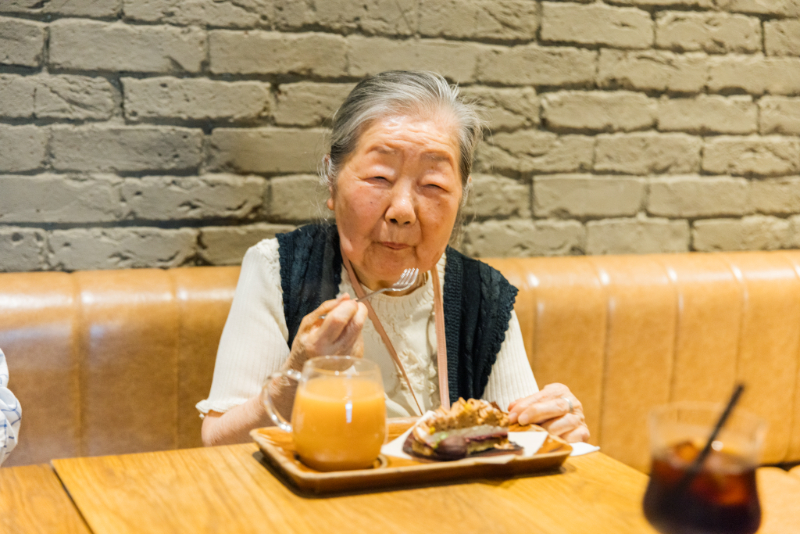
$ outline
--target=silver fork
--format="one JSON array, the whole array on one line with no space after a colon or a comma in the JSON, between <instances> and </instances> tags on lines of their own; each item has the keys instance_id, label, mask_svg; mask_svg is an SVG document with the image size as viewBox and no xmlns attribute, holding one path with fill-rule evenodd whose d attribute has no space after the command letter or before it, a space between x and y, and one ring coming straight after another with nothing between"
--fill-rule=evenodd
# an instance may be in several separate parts
<instances>
[{"instance_id":1,"label":"silver fork","mask_svg":"<svg viewBox=\"0 0 800 534\"><path fill-rule=\"evenodd\" d=\"M390 287L377 290L355 300L355 302L358 302L366 300L379 293L388 292L397 292L405 290L409 288L415 284L417 280L419 272L418 268L410 268L404 270L399 280ZM327 315L327 314L319 316L320 319L324 319Z\"/></svg>"}]
</instances>

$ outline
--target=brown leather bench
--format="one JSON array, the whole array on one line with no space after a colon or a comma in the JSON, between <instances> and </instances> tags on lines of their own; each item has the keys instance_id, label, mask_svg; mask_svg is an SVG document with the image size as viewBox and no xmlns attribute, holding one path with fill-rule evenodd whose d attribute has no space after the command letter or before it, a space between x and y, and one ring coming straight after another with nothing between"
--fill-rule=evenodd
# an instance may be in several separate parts
<instances>
[{"instance_id":1,"label":"brown leather bench","mask_svg":"<svg viewBox=\"0 0 800 534\"><path fill-rule=\"evenodd\" d=\"M592 438L607 454L639 469L647 470L648 451L645 418L652 406L674 400L725 400L738 379L749 385L742 404L771 421L764 462L800 462L800 252L781 251L725 254L693 254L544 258L489 260L521 289L516 306L532 367L540 384L556 381L567 383L584 403ZM237 280L238 267L186 268L182 269L0 274L0 343L8 357L12 388L24 406L21 441L6 465L39 463L62 457L110 454L200 446L200 423L194 404L208 394L216 348Z\"/></svg>"}]
</instances>

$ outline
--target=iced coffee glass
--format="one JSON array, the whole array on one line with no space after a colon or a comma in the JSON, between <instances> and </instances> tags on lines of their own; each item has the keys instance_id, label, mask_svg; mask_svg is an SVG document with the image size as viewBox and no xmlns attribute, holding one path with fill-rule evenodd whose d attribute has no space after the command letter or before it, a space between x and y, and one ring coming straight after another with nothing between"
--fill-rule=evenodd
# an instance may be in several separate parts
<instances>
[{"instance_id":1,"label":"iced coffee glass","mask_svg":"<svg viewBox=\"0 0 800 534\"><path fill-rule=\"evenodd\" d=\"M652 459L650 479L644 499L645 518L662 534L693 533L752 534L757 531L761 521L761 509L758 496L755 470L758 464L766 430L766 421L736 408L712 445L711 451L698 472L690 480L686 478L687 469L705 445L724 408L722 405L701 403L677 403L655 408L650 414L649 423Z\"/></svg>"}]
</instances>

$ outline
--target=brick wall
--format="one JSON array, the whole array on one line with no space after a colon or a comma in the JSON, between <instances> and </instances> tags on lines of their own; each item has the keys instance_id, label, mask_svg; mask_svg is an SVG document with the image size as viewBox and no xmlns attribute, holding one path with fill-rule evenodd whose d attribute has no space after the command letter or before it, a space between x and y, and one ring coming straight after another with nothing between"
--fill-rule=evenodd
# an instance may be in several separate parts
<instances>
[{"instance_id":1,"label":"brick wall","mask_svg":"<svg viewBox=\"0 0 800 534\"><path fill-rule=\"evenodd\" d=\"M364 76L396 67L438 70L482 102L493 129L478 157L470 219L462 248L478 256L588 254L790 248L800 244L800 0L622 0L559 2L521 0L0 0L0 271L59 270L238 263L248 245L321 215L323 193L314 175L329 117L355 82Z\"/></svg>"}]
</instances>

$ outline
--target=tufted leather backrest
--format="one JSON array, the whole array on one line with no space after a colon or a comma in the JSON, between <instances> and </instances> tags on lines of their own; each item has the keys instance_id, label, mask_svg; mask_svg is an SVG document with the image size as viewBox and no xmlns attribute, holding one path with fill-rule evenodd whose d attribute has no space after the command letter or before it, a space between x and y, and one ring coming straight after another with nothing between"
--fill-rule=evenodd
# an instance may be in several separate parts
<instances>
[{"instance_id":1,"label":"tufted leather backrest","mask_svg":"<svg viewBox=\"0 0 800 534\"><path fill-rule=\"evenodd\" d=\"M234 267L196 268L165 270L92 271L72 273L18 273L0 275L0 344L8 358L12 390L22 403L23 415L20 444L7 461L7 466L44 462L54 458L136 452L200 446L200 420L194 405L209 392L217 345L233 296L239 269Z\"/></svg>"},{"instance_id":2,"label":"tufted leather backrest","mask_svg":"<svg viewBox=\"0 0 800 534\"><path fill-rule=\"evenodd\" d=\"M608 454L639 469L647 469L646 413L655 405L675 400L724 400L738 379L749 385L742 404L771 421L764 461L771 462L800 460L800 251L508 259L487 261L502 271L520 290L516 305L530 362L540 385L556 381L567 383L584 403L592 438ZM217 344L229 309L239 271L233 267L206 267L165 270L149 270L0 274L0 345L8 356L12 389L23 405L22 441L5 465L36 463L60 457L126 453L200 445L200 420L193 405L209 392Z\"/></svg>"},{"instance_id":3,"label":"tufted leather backrest","mask_svg":"<svg viewBox=\"0 0 800 534\"><path fill-rule=\"evenodd\" d=\"M719 254L685 254L488 260L520 288L517 307L531 365L540 385L556 381L567 383L584 404L593 442L601 445L604 452L640 470L648 469L647 413L654 405L683 400L724 402L739 379L748 385L741 406L766 418L770 423L763 462L800 461L800 251L780 251Z\"/></svg>"}]
</instances>

